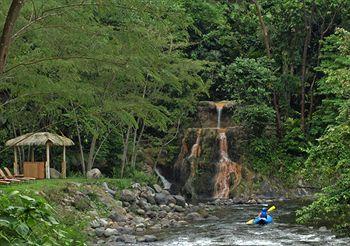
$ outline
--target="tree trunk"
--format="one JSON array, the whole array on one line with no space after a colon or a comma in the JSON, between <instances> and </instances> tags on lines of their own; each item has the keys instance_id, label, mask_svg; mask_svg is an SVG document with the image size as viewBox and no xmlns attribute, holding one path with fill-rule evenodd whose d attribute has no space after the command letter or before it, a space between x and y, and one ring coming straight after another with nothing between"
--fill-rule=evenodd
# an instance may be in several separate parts
<instances>
[{"instance_id":1,"label":"tree trunk","mask_svg":"<svg viewBox=\"0 0 350 246\"><path fill-rule=\"evenodd\" d=\"M305 2L304 3L304 20L306 36L304 42L303 52L302 59L301 83L301 129L305 135L306 130L305 125L305 87L306 71L306 67L308 52L308 47L310 43L311 37L311 16L307 21Z\"/></svg>"},{"instance_id":2,"label":"tree trunk","mask_svg":"<svg viewBox=\"0 0 350 246\"><path fill-rule=\"evenodd\" d=\"M337 13L335 12L332 17L330 22L326 28L325 29L325 25L324 20L321 26L321 32L318 44L317 59L316 67L318 67L320 64L321 46L321 42L324 38L324 37L327 33L333 26L335 17ZM310 87L310 97L309 116L309 122L311 122L313 114L314 106L314 89L317 77L317 73L315 73Z\"/></svg>"},{"instance_id":3,"label":"tree trunk","mask_svg":"<svg viewBox=\"0 0 350 246\"><path fill-rule=\"evenodd\" d=\"M122 157L121 174L121 178L123 178L124 174L124 172L127 160L128 147L130 134L131 128L131 126L129 126L127 131L124 143L123 155Z\"/></svg>"},{"instance_id":4,"label":"tree trunk","mask_svg":"<svg viewBox=\"0 0 350 246\"><path fill-rule=\"evenodd\" d=\"M264 41L266 51L268 58L272 59L271 50L271 49L269 37L268 30L265 24L260 8L259 4L257 0L252 0L255 5L260 24L262 30ZM279 100L277 92L273 88L273 104L275 111L275 115L276 133L278 138L281 138L282 136L281 118L279 104Z\"/></svg>"},{"instance_id":5,"label":"tree trunk","mask_svg":"<svg viewBox=\"0 0 350 246\"><path fill-rule=\"evenodd\" d=\"M11 39L12 33L14 29L16 21L19 15L21 9L24 4L25 0L13 0L9 9L7 15L2 32L2 34L0 40L0 74L4 72L8 53L11 43Z\"/></svg>"},{"instance_id":6,"label":"tree trunk","mask_svg":"<svg viewBox=\"0 0 350 246\"><path fill-rule=\"evenodd\" d=\"M93 162L95 150L97 139L97 135L93 135L92 141L91 142L89 154L87 166L87 171L90 171L91 170L93 166Z\"/></svg>"},{"instance_id":7,"label":"tree trunk","mask_svg":"<svg viewBox=\"0 0 350 246\"><path fill-rule=\"evenodd\" d=\"M137 159L139 144L142 138L145 127L145 124L142 124L142 127L134 146L135 146L135 149L134 149L131 162L134 168L135 168Z\"/></svg>"}]
</instances>

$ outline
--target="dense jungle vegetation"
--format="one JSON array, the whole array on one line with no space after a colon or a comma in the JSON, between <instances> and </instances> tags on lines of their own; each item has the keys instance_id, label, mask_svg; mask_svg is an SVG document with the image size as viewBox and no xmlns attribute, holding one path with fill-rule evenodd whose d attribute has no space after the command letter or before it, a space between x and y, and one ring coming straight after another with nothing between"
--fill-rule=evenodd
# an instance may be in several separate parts
<instances>
[{"instance_id":1,"label":"dense jungle vegetation","mask_svg":"<svg viewBox=\"0 0 350 246\"><path fill-rule=\"evenodd\" d=\"M350 2L341 0L161 0L102 0L98 1L56 0L3 0L0 4L0 100L0 149L2 166L12 165L13 150L3 145L7 140L28 132L47 131L59 133L71 138L76 144L68 150L68 176L82 175L96 166L107 176L122 178L142 177L156 165L172 165L179 151L181 129L190 125L199 100L234 100L238 106L231 119L244 126L249 134L249 142L246 147L248 156L247 164L257 172L279 179L291 187L300 180L321 190L317 200L299 212L301 223L331 224L341 233L350 234L350 192ZM19 148L19 161L27 159L28 148ZM53 148L54 163L60 163L61 150ZM34 203L29 197L16 197L25 204ZM37 148L38 158L45 155L44 149ZM40 202L35 204L45 211L50 209ZM48 225L55 224L53 219Z\"/></svg>"}]
</instances>

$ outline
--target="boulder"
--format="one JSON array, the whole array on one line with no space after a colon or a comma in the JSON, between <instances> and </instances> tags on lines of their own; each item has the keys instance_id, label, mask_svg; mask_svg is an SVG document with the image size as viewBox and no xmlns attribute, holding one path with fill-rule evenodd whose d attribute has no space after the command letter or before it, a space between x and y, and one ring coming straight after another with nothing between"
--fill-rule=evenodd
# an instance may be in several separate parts
<instances>
[{"instance_id":1,"label":"boulder","mask_svg":"<svg viewBox=\"0 0 350 246\"><path fill-rule=\"evenodd\" d=\"M176 199L171 195L169 195L167 196L168 200L168 205L170 203L171 205L171 203L175 204L176 203Z\"/></svg>"},{"instance_id":2,"label":"boulder","mask_svg":"<svg viewBox=\"0 0 350 246\"><path fill-rule=\"evenodd\" d=\"M142 188L140 184L138 183L134 183L131 187L134 189L139 189L140 190Z\"/></svg>"},{"instance_id":3,"label":"boulder","mask_svg":"<svg viewBox=\"0 0 350 246\"><path fill-rule=\"evenodd\" d=\"M157 193L155 196L155 201L158 202L156 203L160 205L164 205L168 204L169 200L169 196L167 194L161 193Z\"/></svg>"},{"instance_id":4,"label":"boulder","mask_svg":"<svg viewBox=\"0 0 350 246\"><path fill-rule=\"evenodd\" d=\"M162 192L163 190L158 184L154 184L153 186L154 190L158 193Z\"/></svg>"},{"instance_id":5,"label":"boulder","mask_svg":"<svg viewBox=\"0 0 350 246\"><path fill-rule=\"evenodd\" d=\"M144 238L145 239L144 242L154 242L158 240L156 236L152 235L145 235Z\"/></svg>"},{"instance_id":6,"label":"boulder","mask_svg":"<svg viewBox=\"0 0 350 246\"><path fill-rule=\"evenodd\" d=\"M94 179L98 179L102 177L102 174L100 170L96 168L94 168L92 169L86 173L87 178Z\"/></svg>"},{"instance_id":7,"label":"boulder","mask_svg":"<svg viewBox=\"0 0 350 246\"><path fill-rule=\"evenodd\" d=\"M198 213L197 212L194 212L190 213L186 215L186 219L192 221L198 221L203 220L202 216Z\"/></svg>"},{"instance_id":8,"label":"boulder","mask_svg":"<svg viewBox=\"0 0 350 246\"><path fill-rule=\"evenodd\" d=\"M174 195L176 196L172 196L174 197L176 201L176 205L178 205L184 207L186 206L186 201L184 197L180 195Z\"/></svg>"},{"instance_id":9,"label":"boulder","mask_svg":"<svg viewBox=\"0 0 350 246\"><path fill-rule=\"evenodd\" d=\"M118 234L118 230L116 229L108 228L104 231L103 235L106 237L109 237L113 235L117 235Z\"/></svg>"},{"instance_id":10,"label":"boulder","mask_svg":"<svg viewBox=\"0 0 350 246\"><path fill-rule=\"evenodd\" d=\"M53 179L58 179L62 177L61 173L55 169L54 168L50 168L50 178Z\"/></svg>"},{"instance_id":11,"label":"boulder","mask_svg":"<svg viewBox=\"0 0 350 246\"><path fill-rule=\"evenodd\" d=\"M148 203L152 204L152 205L156 204L156 201L153 195L152 194L148 194L146 197Z\"/></svg>"},{"instance_id":12,"label":"boulder","mask_svg":"<svg viewBox=\"0 0 350 246\"><path fill-rule=\"evenodd\" d=\"M150 217L148 218L153 218L157 217L157 213L153 211L147 211L146 214L146 216Z\"/></svg>"},{"instance_id":13,"label":"boulder","mask_svg":"<svg viewBox=\"0 0 350 246\"><path fill-rule=\"evenodd\" d=\"M132 235L122 235L118 237L114 240L117 242L133 243L136 243L136 237Z\"/></svg>"},{"instance_id":14,"label":"boulder","mask_svg":"<svg viewBox=\"0 0 350 246\"><path fill-rule=\"evenodd\" d=\"M93 220L90 224L91 228L95 229L96 228L100 227L100 222L97 220Z\"/></svg>"},{"instance_id":15,"label":"boulder","mask_svg":"<svg viewBox=\"0 0 350 246\"><path fill-rule=\"evenodd\" d=\"M115 222L123 222L127 221L127 220L126 216L118 214L113 214L109 216L110 219Z\"/></svg>"},{"instance_id":16,"label":"boulder","mask_svg":"<svg viewBox=\"0 0 350 246\"><path fill-rule=\"evenodd\" d=\"M148 229L151 229L149 230L156 231L160 231L162 227L161 226L160 224L156 224Z\"/></svg>"},{"instance_id":17,"label":"boulder","mask_svg":"<svg viewBox=\"0 0 350 246\"><path fill-rule=\"evenodd\" d=\"M207 220L213 220L211 221L215 220L219 220L220 219L216 216L212 216L214 215L207 217Z\"/></svg>"},{"instance_id":18,"label":"boulder","mask_svg":"<svg viewBox=\"0 0 350 246\"><path fill-rule=\"evenodd\" d=\"M137 208L136 213L140 215L144 215L145 213L146 212L142 209L138 209Z\"/></svg>"},{"instance_id":19,"label":"boulder","mask_svg":"<svg viewBox=\"0 0 350 246\"><path fill-rule=\"evenodd\" d=\"M95 231L96 236L98 237L102 237L104 234L105 229L103 228L96 228Z\"/></svg>"},{"instance_id":20,"label":"boulder","mask_svg":"<svg viewBox=\"0 0 350 246\"><path fill-rule=\"evenodd\" d=\"M123 190L122 190L120 198L120 200L124 201L122 202L127 202L131 203L135 201L136 200L136 196L132 191L125 189Z\"/></svg>"},{"instance_id":21,"label":"boulder","mask_svg":"<svg viewBox=\"0 0 350 246\"><path fill-rule=\"evenodd\" d=\"M182 206L176 205L174 208L176 212L184 212L185 210Z\"/></svg>"},{"instance_id":22,"label":"boulder","mask_svg":"<svg viewBox=\"0 0 350 246\"><path fill-rule=\"evenodd\" d=\"M148 186L146 187L149 193L150 192L153 196L155 194L155 190L151 187Z\"/></svg>"}]
</instances>

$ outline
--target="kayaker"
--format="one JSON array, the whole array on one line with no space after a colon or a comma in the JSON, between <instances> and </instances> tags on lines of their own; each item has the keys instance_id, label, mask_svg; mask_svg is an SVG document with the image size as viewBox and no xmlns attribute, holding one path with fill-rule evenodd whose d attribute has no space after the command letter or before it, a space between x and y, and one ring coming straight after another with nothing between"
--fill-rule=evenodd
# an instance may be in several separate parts
<instances>
[{"instance_id":1,"label":"kayaker","mask_svg":"<svg viewBox=\"0 0 350 246\"><path fill-rule=\"evenodd\" d=\"M262 218L267 218L267 217L269 213L266 207L263 207L260 213L259 212L259 217Z\"/></svg>"}]
</instances>

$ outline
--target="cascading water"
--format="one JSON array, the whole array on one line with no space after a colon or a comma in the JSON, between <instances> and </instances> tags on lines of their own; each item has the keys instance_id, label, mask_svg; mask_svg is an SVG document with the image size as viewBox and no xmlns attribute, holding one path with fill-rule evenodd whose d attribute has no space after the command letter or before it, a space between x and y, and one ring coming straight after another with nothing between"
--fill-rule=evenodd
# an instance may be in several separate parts
<instances>
[{"instance_id":1,"label":"cascading water","mask_svg":"<svg viewBox=\"0 0 350 246\"><path fill-rule=\"evenodd\" d=\"M200 156L201 152L200 142L201 132L203 130L199 129L198 129L197 133L197 137L196 142L192 147L191 149L191 153L189 157L190 158L195 157L195 158Z\"/></svg>"},{"instance_id":2,"label":"cascading water","mask_svg":"<svg viewBox=\"0 0 350 246\"><path fill-rule=\"evenodd\" d=\"M166 190L170 190L172 184L161 174L158 168L155 168L155 172L160 179L163 184L164 189Z\"/></svg>"},{"instance_id":3,"label":"cascading water","mask_svg":"<svg viewBox=\"0 0 350 246\"><path fill-rule=\"evenodd\" d=\"M228 149L226 133L226 129L219 129L220 153L220 159L217 165L218 172L214 178L214 191L213 198L228 198L230 191L230 184L231 174L234 174L234 188L239 184L241 177L241 166L231 160L228 155Z\"/></svg>"},{"instance_id":4,"label":"cascading water","mask_svg":"<svg viewBox=\"0 0 350 246\"><path fill-rule=\"evenodd\" d=\"M184 193L189 195L194 198L198 197L209 198L228 198L230 193L231 185L231 176L234 177L233 188L237 187L240 182L241 176L241 166L230 159L228 142L233 147L232 142L235 131L235 127L225 127L229 125L228 117L224 118L223 113L227 106L232 104L232 102L207 102L207 111L200 116L206 121L201 120L202 128L189 128L185 133L180 154L174 168L175 172L174 174L180 188ZM227 140L228 132L230 135L230 142ZM214 116L217 121L212 121ZM235 157L237 160L237 153L235 152ZM213 114L213 109L215 110L216 114Z\"/></svg>"},{"instance_id":5,"label":"cascading water","mask_svg":"<svg viewBox=\"0 0 350 246\"><path fill-rule=\"evenodd\" d=\"M221 128L221 119L223 107L225 106L225 103L221 102L217 102L219 103L215 103L217 114L217 128Z\"/></svg>"}]
</instances>

